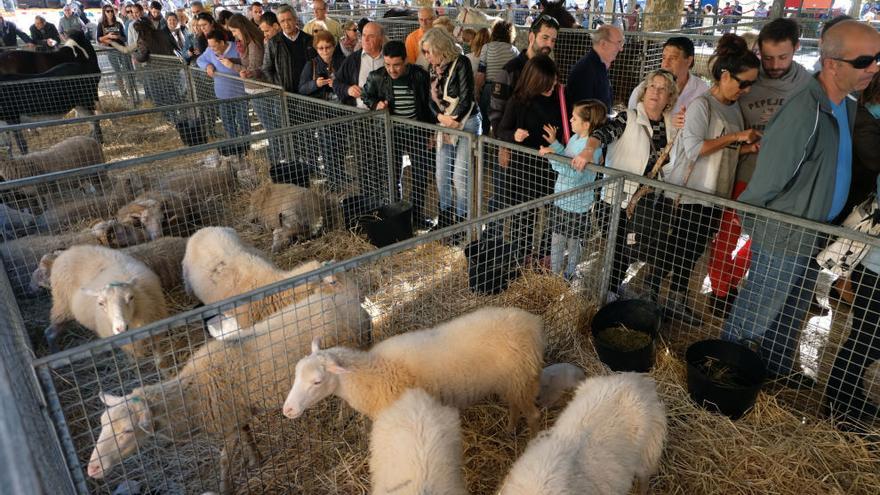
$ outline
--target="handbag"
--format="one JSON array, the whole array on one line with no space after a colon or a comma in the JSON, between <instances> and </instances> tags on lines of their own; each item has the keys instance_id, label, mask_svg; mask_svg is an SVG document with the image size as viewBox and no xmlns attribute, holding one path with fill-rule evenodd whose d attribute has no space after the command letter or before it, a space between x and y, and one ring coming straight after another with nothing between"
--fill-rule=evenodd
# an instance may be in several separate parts
<instances>
[{"instance_id":1,"label":"handbag","mask_svg":"<svg viewBox=\"0 0 880 495\"><path fill-rule=\"evenodd\" d=\"M821 267L835 274L839 277L848 277L852 271L864 258L872 247L865 243L844 237L839 237L831 243L816 256L816 260ZM874 236L880 235L880 214L876 194L872 193L864 202L855 206L852 211L843 222L842 226L860 232Z\"/></svg>"},{"instance_id":2,"label":"handbag","mask_svg":"<svg viewBox=\"0 0 880 495\"><path fill-rule=\"evenodd\" d=\"M448 71L446 82L443 88L442 99L449 104L443 112L444 115L452 115L457 108L460 98L456 98L448 96L448 87L455 69L458 62L458 57L452 63ZM438 132L437 140L439 146L444 144L457 146L458 136L448 133ZM459 122L459 129L463 128L473 109L473 105Z\"/></svg>"}]
</instances>

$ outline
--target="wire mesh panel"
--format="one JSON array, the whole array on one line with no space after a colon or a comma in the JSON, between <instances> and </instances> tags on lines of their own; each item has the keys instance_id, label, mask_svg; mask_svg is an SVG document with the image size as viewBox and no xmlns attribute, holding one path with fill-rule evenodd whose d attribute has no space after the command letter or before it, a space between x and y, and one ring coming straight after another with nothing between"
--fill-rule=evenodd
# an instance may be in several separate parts
<instances>
[{"instance_id":1,"label":"wire mesh panel","mask_svg":"<svg viewBox=\"0 0 880 495\"><path fill-rule=\"evenodd\" d=\"M366 419L332 401L324 401L293 421L280 415L285 397L293 384L295 363L309 352L311 339L322 336L322 348L342 343L355 348L408 331L428 327L485 305L509 305L519 299L535 312L547 315L549 355L554 359L573 357L577 351L564 344L585 320L591 307L589 297L571 291L565 281L507 259L497 262L483 250L471 258L460 248L468 233L482 228L474 222L440 234L431 234L327 268L188 313L154 327L134 330L41 360L36 364L46 378L42 385L56 389L65 417L61 429L69 433L78 455L71 469L88 476L91 492L109 493L124 481L140 483L142 488L177 493L195 493L223 488L230 492L279 493L292 491L312 493L349 493L367 477L365 463L354 466L336 456L363 458L368 434ZM247 327L220 340L206 339L202 321L223 312L234 315L235 309L267 304L274 293L288 300L255 327ZM158 349L161 342L175 346L175 375L159 375L149 362L131 359L124 345L141 340ZM492 295L488 285L509 284L506 294ZM497 425L488 434L498 434Z\"/></svg>"},{"instance_id":2,"label":"wire mesh panel","mask_svg":"<svg viewBox=\"0 0 880 495\"><path fill-rule=\"evenodd\" d=\"M382 25L385 31L386 38L389 40L404 41L408 35L419 28L418 20L399 20L392 18L386 18L384 19L376 19L376 22Z\"/></svg>"},{"instance_id":3,"label":"wire mesh panel","mask_svg":"<svg viewBox=\"0 0 880 495\"><path fill-rule=\"evenodd\" d=\"M475 172L475 162L473 154L474 135L460 131L451 131L435 125L429 125L393 116L391 120L391 159L394 175L395 197L409 202L413 207L413 219L418 228L427 228L434 225L444 227L476 215L473 207Z\"/></svg>"}]
</instances>

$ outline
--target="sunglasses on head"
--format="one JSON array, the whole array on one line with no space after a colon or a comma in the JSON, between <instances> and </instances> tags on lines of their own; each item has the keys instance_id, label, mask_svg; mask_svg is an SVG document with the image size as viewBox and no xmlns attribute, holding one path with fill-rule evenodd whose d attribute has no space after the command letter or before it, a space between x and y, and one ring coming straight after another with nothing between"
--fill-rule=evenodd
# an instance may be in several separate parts
<instances>
[{"instance_id":1,"label":"sunglasses on head","mask_svg":"<svg viewBox=\"0 0 880 495\"><path fill-rule=\"evenodd\" d=\"M730 76L732 78L738 83L739 89L743 90L748 88L755 84L757 80L743 80L741 79L731 72L725 70Z\"/></svg>"},{"instance_id":2,"label":"sunglasses on head","mask_svg":"<svg viewBox=\"0 0 880 495\"><path fill-rule=\"evenodd\" d=\"M849 64L856 69L866 69L871 65L876 63L880 63L880 53L874 55L863 55L852 59L834 58L831 59L835 60L845 62Z\"/></svg>"},{"instance_id":3,"label":"sunglasses on head","mask_svg":"<svg viewBox=\"0 0 880 495\"><path fill-rule=\"evenodd\" d=\"M551 16L545 14L541 14L532 24L530 28L531 32L535 33L539 32L541 28L547 26L557 30L560 28L559 23L557 19Z\"/></svg>"}]
</instances>

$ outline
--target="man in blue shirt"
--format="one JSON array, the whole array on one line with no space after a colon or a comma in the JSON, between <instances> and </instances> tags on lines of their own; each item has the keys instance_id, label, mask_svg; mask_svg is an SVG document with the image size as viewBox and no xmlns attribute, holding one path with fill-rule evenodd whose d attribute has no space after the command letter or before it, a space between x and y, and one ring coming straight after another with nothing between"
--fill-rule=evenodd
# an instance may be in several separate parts
<instances>
[{"instance_id":1,"label":"man in blue shirt","mask_svg":"<svg viewBox=\"0 0 880 495\"><path fill-rule=\"evenodd\" d=\"M822 71L788 99L770 122L764 135L754 175L739 200L757 206L819 222L832 222L844 212L851 180L852 133L856 104L848 94L865 89L878 70L877 59L880 52L880 34L867 24L851 20L842 22L829 29L821 46ZM818 266L812 261L824 242L823 236L816 232L764 216L747 215L743 219L743 231L751 235L753 252L748 278L723 329L722 338L758 345L770 373L792 386L813 386L813 382L794 370L794 356L798 346L799 334L813 295Z\"/></svg>"},{"instance_id":2,"label":"man in blue shirt","mask_svg":"<svg viewBox=\"0 0 880 495\"><path fill-rule=\"evenodd\" d=\"M619 53L623 50L624 42L623 32L615 26L603 25L592 34L592 49L577 62L570 72L566 88L566 94L567 104L570 110L575 102L591 99L596 99L604 103L609 110L613 107L613 95L609 75L609 69Z\"/></svg>"}]
</instances>

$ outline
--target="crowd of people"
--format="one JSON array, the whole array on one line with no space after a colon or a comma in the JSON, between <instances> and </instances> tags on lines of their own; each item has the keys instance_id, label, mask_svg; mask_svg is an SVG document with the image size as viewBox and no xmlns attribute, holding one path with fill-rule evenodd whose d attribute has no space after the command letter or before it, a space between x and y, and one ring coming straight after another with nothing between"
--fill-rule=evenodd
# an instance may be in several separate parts
<instances>
[{"instance_id":1,"label":"crowd of people","mask_svg":"<svg viewBox=\"0 0 880 495\"><path fill-rule=\"evenodd\" d=\"M256 1L239 12L211 12L198 0L185 9L164 13L162 3L125 4L122 21L113 6L105 6L96 37L100 44L137 45L139 22L160 33L180 55L204 68L221 100L267 90L255 82L267 82L304 96L374 110L444 128L440 133L416 126L413 135L394 136L398 182L404 155L410 159L414 225L418 228L450 226L468 216L473 168L467 136L485 135L536 151L533 155L502 150L486 163L492 182L490 212L594 181L597 175L585 165L595 164L818 222L836 223L874 190L880 163L876 148L880 132L880 33L868 24L847 18L825 24L820 47L821 59L815 76L793 60L802 36L796 20L780 18L764 23L753 51L743 38L729 32L719 39L709 65L709 84L694 73L695 47L688 37L672 36L663 45L661 65L634 89L625 110L612 113L613 91L610 69L626 44L623 30L606 24L593 31L591 48L571 69L564 87L553 55L560 27L555 17L539 15L528 26L528 43L521 52L513 44L513 25L504 19L489 28L459 30L429 7L418 10L418 28L401 41L388 41L380 22L339 22L328 15L325 0L313 1L313 19L303 25L296 10L284 4L272 12ZM548 227L541 233L535 212L522 213L511 224L517 255L546 264L571 280L592 218L603 226L619 210L618 229L606 236L616 244L609 298L639 297L659 301L664 279L669 287L663 305L668 316L689 325L702 325L702 318L693 311L687 284L698 260L710 248L710 265L717 269L713 297L728 304L722 337L749 345L761 353L771 373L784 383L812 386L793 366L798 339L816 281L815 256L828 239L782 221L733 214L697 197L641 188L627 181L621 197L604 190L599 198L585 193L556 201L547 213ZM826 394L833 413L848 419L878 418L877 407L867 401L861 380L865 367L880 356L879 303L873 292L880 278L880 252L872 251L852 275L856 291L853 328L836 360ZM338 146L326 133L319 138L329 187L341 191L348 180ZM220 118L230 138L250 133L246 101L220 106ZM39 18L27 40L57 44L78 22L63 22L56 31ZM265 130L282 127L279 103L268 99L252 105ZM645 283L638 289L626 280L627 268L644 261ZM433 172L439 200L437 218L429 218L428 189ZM275 163L287 159L279 143L269 142L269 161ZM737 255L749 270L744 283L731 272ZM749 236L749 250L737 250L740 229ZM548 154L568 155L570 162L553 159ZM7 36L28 36L17 30Z\"/></svg>"}]
</instances>

